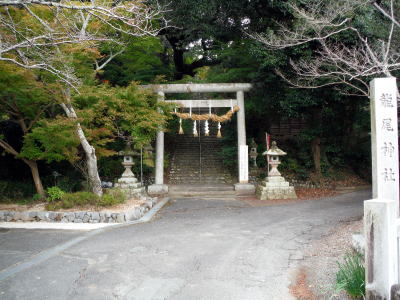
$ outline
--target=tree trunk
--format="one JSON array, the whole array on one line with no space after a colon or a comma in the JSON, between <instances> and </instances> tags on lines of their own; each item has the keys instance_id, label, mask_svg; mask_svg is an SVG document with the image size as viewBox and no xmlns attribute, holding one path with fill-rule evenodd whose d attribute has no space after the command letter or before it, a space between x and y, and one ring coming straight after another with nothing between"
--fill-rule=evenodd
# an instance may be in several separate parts
<instances>
[{"instance_id":1,"label":"tree trunk","mask_svg":"<svg viewBox=\"0 0 400 300\"><path fill-rule=\"evenodd\" d=\"M79 123L77 125L77 132L82 145L85 152L86 158L86 162L88 174L88 178L89 182L92 192L99 196L102 196L103 192L102 193L101 181L99 176L97 162L97 158L95 152L95 148L91 146L87 140Z\"/></svg>"},{"instance_id":2,"label":"tree trunk","mask_svg":"<svg viewBox=\"0 0 400 300\"><path fill-rule=\"evenodd\" d=\"M314 135L314 137L311 142L311 147L314 165L315 172L317 176L321 175L321 146L320 129L322 125L322 107L314 107L312 111L312 118L311 122L312 128L316 129Z\"/></svg>"},{"instance_id":3,"label":"tree trunk","mask_svg":"<svg viewBox=\"0 0 400 300\"><path fill-rule=\"evenodd\" d=\"M9 144L5 141L0 139L0 147L1 147L8 153L12 155L17 159L20 159L30 167L37 194L41 195L41 196L45 197L45 193L43 187L39 173L37 163L38 162L19 157L19 153Z\"/></svg>"},{"instance_id":4,"label":"tree trunk","mask_svg":"<svg viewBox=\"0 0 400 300\"><path fill-rule=\"evenodd\" d=\"M103 192L102 193L101 183L98 171L97 158L95 152L95 148L91 146L86 137L80 123L76 123L76 131L83 149L84 149L88 174L88 178L89 182L92 192L99 196L102 196ZM72 103L60 103L65 112L68 117L74 119L78 119L75 111L71 104Z\"/></svg>"},{"instance_id":5,"label":"tree trunk","mask_svg":"<svg viewBox=\"0 0 400 300\"><path fill-rule=\"evenodd\" d=\"M37 194L41 195L41 196L45 197L45 193L43 187L39 173L38 167L36 161L28 160L24 159L23 161L30 167L32 175L36 190Z\"/></svg>"},{"instance_id":6,"label":"tree trunk","mask_svg":"<svg viewBox=\"0 0 400 300\"><path fill-rule=\"evenodd\" d=\"M311 142L311 146L313 159L315 171L317 175L321 175L321 141L320 137L315 137Z\"/></svg>"}]
</instances>

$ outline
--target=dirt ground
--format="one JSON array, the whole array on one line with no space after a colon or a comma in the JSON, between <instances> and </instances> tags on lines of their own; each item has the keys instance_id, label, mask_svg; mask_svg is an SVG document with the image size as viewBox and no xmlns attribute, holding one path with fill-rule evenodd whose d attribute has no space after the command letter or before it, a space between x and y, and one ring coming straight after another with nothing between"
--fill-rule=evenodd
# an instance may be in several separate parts
<instances>
[{"instance_id":1,"label":"dirt ground","mask_svg":"<svg viewBox=\"0 0 400 300\"><path fill-rule=\"evenodd\" d=\"M305 259L297 271L296 283L290 289L292 294L298 299L302 300L311 299L338 299L343 300L351 299L344 292L338 293L334 288L336 276L338 269L337 262L342 262L344 257L347 252L352 251L351 244L352 238L352 234L362 232L362 220L353 220L355 221L345 222L340 226L334 229L321 239L310 246L306 251L304 255Z\"/></svg>"},{"instance_id":2,"label":"dirt ground","mask_svg":"<svg viewBox=\"0 0 400 300\"><path fill-rule=\"evenodd\" d=\"M255 207L262 206L269 206L286 204L290 204L299 202L312 199L315 200L321 199L324 197L332 196L337 194L337 191L333 189L319 188L296 188L296 195L299 197L296 199L284 199L264 200L260 200L254 196L248 197L246 196L242 197L238 197L238 199L243 201L251 206Z\"/></svg>"}]
</instances>

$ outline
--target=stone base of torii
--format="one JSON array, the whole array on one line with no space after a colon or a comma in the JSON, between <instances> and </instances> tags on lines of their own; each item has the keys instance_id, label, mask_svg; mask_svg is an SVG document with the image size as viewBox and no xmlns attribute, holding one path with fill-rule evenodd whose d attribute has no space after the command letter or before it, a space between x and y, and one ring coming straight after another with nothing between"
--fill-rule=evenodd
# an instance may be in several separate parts
<instances>
[{"instance_id":1,"label":"stone base of torii","mask_svg":"<svg viewBox=\"0 0 400 300\"><path fill-rule=\"evenodd\" d=\"M248 83L213 83L211 84L174 84L152 85L143 86L143 88L150 89L158 94L158 101L162 101L178 103L185 107L190 107L194 108L201 107L207 108L212 107L224 107L229 108L236 105L240 107L237 113L238 154L238 174L239 182L234 185L237 195L255 194L255 186L249 183L248 168L248 147L246 143L244 93L253 87ZM168 193L168 186L164 182L164 131L160 130L157 134L156 147L155 184L148 186L148 193L152 195L159 195ZM226 93L236 93L236 99L218 99L196 100L165 100L165 94L188 93L215 93L213 92Z\"/></svg>"}]
</instances>

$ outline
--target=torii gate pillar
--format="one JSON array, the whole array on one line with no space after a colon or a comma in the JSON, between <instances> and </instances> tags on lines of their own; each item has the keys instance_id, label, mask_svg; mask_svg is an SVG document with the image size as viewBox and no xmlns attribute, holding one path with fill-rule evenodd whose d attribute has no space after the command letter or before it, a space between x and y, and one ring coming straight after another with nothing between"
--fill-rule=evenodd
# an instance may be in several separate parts
<instances>
[{"instance_id":1,"label":"torii gate pillar","mask_svg":"<svg viewBox=\"0 0 400 300\"><path fill-rule=\"evenodd\" d=\"M249 184L248 171L248 147L246 143L245 117L244 94L244 90L240 90L236 92L237 96L237 105L239 106L239 110L237 113L237 124L238 146L238 175L239 183L235 184L236 193L242 195L251 194L255 194L255 187L253 184Z\"/></svg>"},{"instance_id":2,"label":"torii gate pillar","mask_svg":"<svg viewBox=\"0 0 400 300\"><path fill-rule=\"evenodd\" d=\"M154 194L158 195L163 194L168 194L168 185L164 185L164 131L160 129L157 133L156 144L156 150L155 173L155 184L148 186L148 194ZM165 101L165 95L163 91L158 91L158 95L157 100L160 101Z\"/></svg>"}]
</instances>

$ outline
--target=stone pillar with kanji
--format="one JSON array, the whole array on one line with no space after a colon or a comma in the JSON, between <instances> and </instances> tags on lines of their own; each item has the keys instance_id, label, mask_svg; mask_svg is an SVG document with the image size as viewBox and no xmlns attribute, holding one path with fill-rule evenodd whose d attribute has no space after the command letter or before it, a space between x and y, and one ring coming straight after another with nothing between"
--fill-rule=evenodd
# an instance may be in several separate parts
<instances>
[{"instance_id":1,"label":"stone pillar with kanji","mask_svg":"<svg viewBox=\"0 0 400 300\"><path fill-rule=\"evenodd\" d=\"M399 279L398 272L399 268L398 253L398 238L399 188L398 128L397 111L397 93L396 78L377 78L372 81L370 86L371 96L371 146L373 199L364 201L364 226L365 248L366 284L366 299L390 299L391 290L394 286L398 286Z\"/></svg>"}]
</instances>

